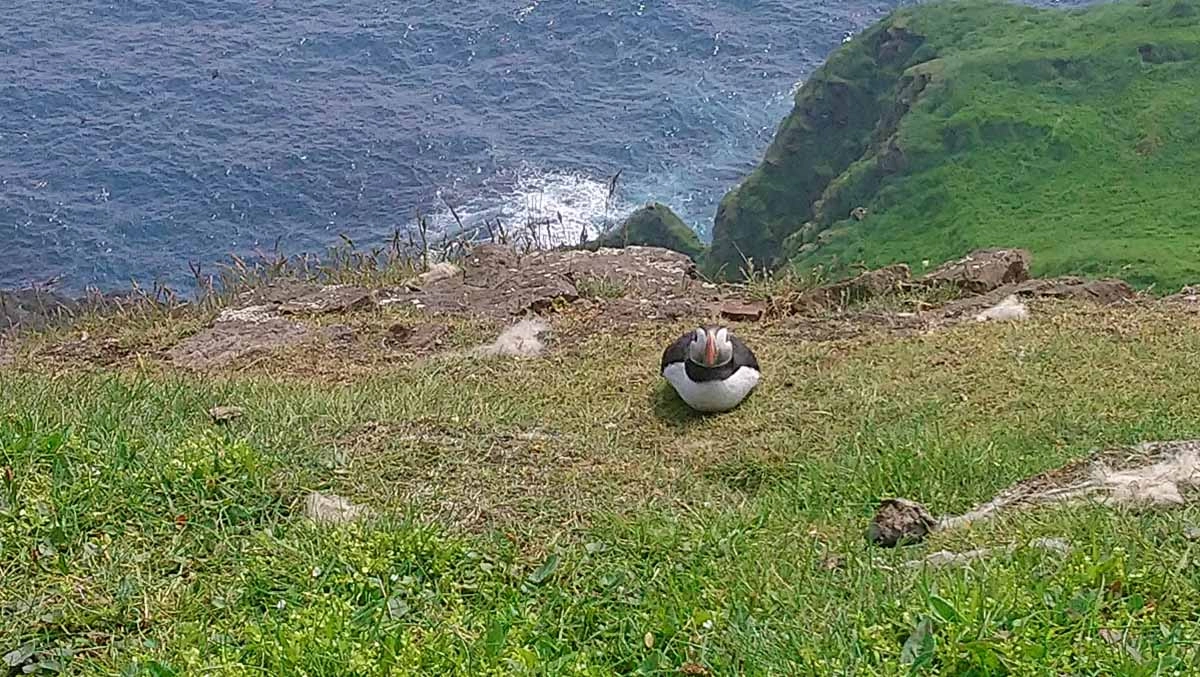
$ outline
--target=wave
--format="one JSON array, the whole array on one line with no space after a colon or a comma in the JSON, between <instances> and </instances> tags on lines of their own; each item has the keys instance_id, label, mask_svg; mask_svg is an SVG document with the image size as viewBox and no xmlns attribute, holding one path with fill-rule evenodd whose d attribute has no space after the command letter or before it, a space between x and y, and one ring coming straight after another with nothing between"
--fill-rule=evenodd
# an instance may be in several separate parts
<instances>
[{"instance_id":1,"label":"wave","mask_svg":"<svg viewBox=\"0 0 1200 677\"><path fill-rule=\"evenodd\" d=\"M454 189L438 190L439 207L426 217L431 231L439 238L455 238L463 234L469 239L483 239L505 233L509 239L530 242L539 246L553 246L578 243L583 239L591 239L621 220L633 210L634 204L621 197L619 177L604 177L585 172L544 169L529 164L511 170L499 172L471 190L469 196L460 197Z\"/></svg>"}]
</instances>

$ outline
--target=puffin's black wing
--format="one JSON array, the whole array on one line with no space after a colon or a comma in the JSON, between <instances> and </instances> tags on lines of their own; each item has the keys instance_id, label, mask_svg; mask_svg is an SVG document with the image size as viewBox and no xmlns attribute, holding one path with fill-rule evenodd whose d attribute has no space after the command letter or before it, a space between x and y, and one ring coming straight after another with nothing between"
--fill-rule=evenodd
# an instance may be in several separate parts
<instances>
[{"instance_id":1,"label":"puffin's black wing","mask_svg":"<svg viewBox=\"0 0 1200 677\"><path fill-rule=\"evenodd\" d=\"M688 348L695 337L695 331L689 331L681 336L674 342L666 348L662 356L660 371L664 370L669 364L683 362L687 359L688 352Z\"/></svg>"},{"instance_id":2,"label":"puffin's black wing","mask_svg":"<svg viewBox=\"0 0 1200 677\"><path fill-rule=\"evenodd\" d=\"M735 336L730 335L729 339L733 347L733 358L732 363L738 367L746 366L760 371L759 365L755 356L751 349Z\"/></svg>"}]
</instances>

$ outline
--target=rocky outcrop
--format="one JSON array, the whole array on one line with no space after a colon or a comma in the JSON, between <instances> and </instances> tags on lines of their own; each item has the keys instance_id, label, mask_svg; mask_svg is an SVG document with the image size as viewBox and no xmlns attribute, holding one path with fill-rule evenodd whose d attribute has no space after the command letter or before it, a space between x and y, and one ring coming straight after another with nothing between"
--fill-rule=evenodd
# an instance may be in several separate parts
<instances>
[{"instance_id":1,"label":"rocky outcrop","mask_svg":"<svg viewBox=\"0 0 1200 677\"><path fill-rule=\"evenodd\" d=\"M254 354L261 354L300 344L313 337L313 333L304 326L278 316L267 306L254 306L248 308L223 312L209 328L184 340L169 351L168 356L174 365L185 369L202 370L224 367L236 360Z\"/></svg>"},{"instance_id":2,"label":"rocky outcrop","mask_svg":"<svg viewBox=\"0 0 1200 677\"><path fill-rule=\"evenodd\" d=\"M693 262L687 255L657 247L632 246L620 248L599 248L595 250L553 250L525 254L501 245L480 245L461 261L459 275L440 279L417 288L411 286L382 291L380 304L405 304L433 314L461 314L480 317L503 318L530 313L546 313L573 303L585 295L580 290L586 281L604 280L619 291L616 300L641 300L649 312L691 295L686 289L699 287Z\"/></svg>"},{"instance_id":3,"label":"rocky outcrop","mask_svg":"<svg viewBox=\"0 0 1200 677\"><path fill-rule=\"evenodd\" d=\"M986 249L975 251L963 258L945 264L922 278L926 284L950 284L972 294L982 294L993 290L1003 285L1023 282L1029 279L1029 268L1031 257L1028 251L1020 249Z\"/></svg>"},{"instance_id":4,"label":"rocky outcrop","mask_svg":"<svg viewBox=\"0 0 1200 677\"><path fill-rule=\"evenodd\" d=\"M397 288L373 289L344 285L323 286L286 279L240 294L208 327L176 344L165 355L177 367L195 370L227 368L240 360L298 346L354 342L355 329L339 323L316 328L302 320L319 316L337 316L394 305L410 307L430 316L470 317L506 321L515 316L554 314L583 299L584 281L605 280L620 293L602 301L607 314L630 322L705 314L716 294L695 278L695 265L687 255L655 247L630 246L618 249L540 251L526 254L500 245L480 245L458 264L438 264ZM445 324L421 321L394 323L380 340L387 348L423 354L442 345L449 331ZM526 341L524 335L503 337L492 354L529 353L538 333L534 331Z\"/></svg>"},{"instance_id":5,"label":"rocky outcrop","mask_svg":"<svg viewBox=\"0 0 1200 677\"><path fill-rule=\"evenodd\" d=\"M695 232L689 227L668 207L659 203L652 203L635 211L619 226L603 235L586 247L593 250L603 247L618 248L633 245L659 247L682 253L695 260L706 250Z\"/></svg>"}]
</instances>

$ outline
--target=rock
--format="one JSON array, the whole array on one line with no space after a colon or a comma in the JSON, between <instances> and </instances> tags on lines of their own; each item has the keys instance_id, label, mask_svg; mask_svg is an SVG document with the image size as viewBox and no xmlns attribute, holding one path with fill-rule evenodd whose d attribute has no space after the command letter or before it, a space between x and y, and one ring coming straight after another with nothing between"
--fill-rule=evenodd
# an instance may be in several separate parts
<instances>
[{"instance_id":1,"label":"rock","mask_svg":"<svg viewBox=\"0 0 1200 677\"><path fill-rule=\"evenodd\" d=\"M868 214L868 210L863 207L856 207L855 209L851 210L850 215L854 220L858 221L862 221L866 218Z\"/></svg>"},{"instance_id":2,"label":"rock","mask_svg":"<svg viewBox=\"0 0 1200 677\"><path fill-rule=\"evenodd\" d=\"M928 534L936 528L937 522L922 504L905 499L897 498L882 501L867 530L867 537L873 544L883 547L893 547L921 542Z\"/></svg>"},{"instance_id":3,"label":"rock","mask_svg":"<svg viewBox=\"0 0 1200 677\"><path fill-rule=\"evenodd\" d=\"M564 276L547 276L536 283L520 289L511 305L511 313L515 315L523 315L530 312L537 313L544 313L555 309L556 304L567 304L579 299L579 294L574 284Z\"/></svg>"},{"instance_id":4,"label":"rock","mask_svg":"<svg viewBox=\"0 0 1200 677\"><path fill-rule=\"evenodd\" d=\"M695 232L689 227L668 207L659 203L652 203L633 212L621 225L606 233L593 243L589 243L588 248L609 247L619 248L631 245L659 247L682 253L696 260L704 251L704 246Z\"/></svg>"},{"instance_id":5,"label":"rock","mask_svg":"<svg viewBox=\"0 0 1200 677\"><path fill-rule=\"evenodd\" d=\"M792 303L792 312L816 312L845 308L852 304L897 291L903 287L910 279L910 268L904 264L897 264L883 268L864 272L857 277L807 291Z\"/></svg>"},{"instance_id":6,"label":"rock","mask_svg":"<svg viewBox=\"0 0 1200 677\"><path fill-rule=\"evenodd\" d=\"M620 249L602 248L595 250L563 249L522 254L502 245L478 245L463 261L461 274L417 290L407 287L389 290L379 303L386 306L395 304L416 308L433 315L473 316L500 319L531 312L543 313L577 301L581 297L573 280L608 278L620 280L627 295L649 299L654 309L672 305L678 296L695 287L695 263L686 255L660 248L632 246Z\"/></svg>"},{"instance_id":7,"label":"rock","mask_svg":"<svg viewBox=\"0 0 1200 677\"><path fill-rule=\"evenodd\" d=\"M1163 298L1164 302L1174 303L1192 306L1200 305L1200 286L1185 286L1177 293Z\"/></svg>"},{"instance_id":8,"label":"rock","mask_svg":"<svg viewBox=\"0 0 1200 677\"><path fill-rule=\"evenodd\" d=\"M719 313L722 318L727 320L734 321L752 322L760 320L763 316L765 312L765 306L760 303L746 303L730 301L721 305Z\"/></svg>"},{"instance_id":9,"label":"rock","mask_svg":"<svg viewBox=\"0 0 1200 677\"><path fill-rule=\"evenodd\" d=\"M226 423L241 417L244 415L244 410L236 406L217 406L210 409L208 413L213 422L219 424Z\"/></svg>"},{"instance_id":10,"label":"rock","mask_svg":"<svg viewBox=\"0 0 1200 677\"><path fill-rule=\"evenodd\" d=\"M283 302L279 307L279 311L284 314L295 314L314 315L332 313L344 313L369 307L374 305L374 298L370 290L348 285L325 286L316 291Z\"/></svg>"},{"instance_id":11,"label":"rock","mask_svg":"<svg viewBox=\"0 0 1200 677\"><path fill-rule=\"evenodd\" d=\"M976 251L961 259L944 264L921 279L925 284L952 284L971 294L982 294L993 290L1006 284L1026 282L1029 278L1030 253L1022 249L984 249Z\"/></svg>"},{"instance_id":12,"label":"rock","mask_svg":"<svg viewBox=\"0 0 1200 677\"><path fill-rule=\"evenodd\" d=\"M311 520L319 524L332 525L349 523L367 514L367 509L356 505L341 497L334 495L326 495L316 492L312 492L305 499L305 514Z\"/></svg>"},{"instance_id":13,"label":"rock","mask_svg":"<svg viewBox=\"0 0 1200 677\"><path fill-rule=\"evenodd\" d=\"M239 294L233 304L239 307L261 305L275 307L292 300L318 293L322 289L321 285L301 280L288 278L278 278L264 285L254 287Z\"/></svg>"},{"instance_id":14,"label":"rock","mask_svg":"<svg viewBox=\"0 0 1200 677\"><path fill-rule=\"evenodd\" d=\"M423 351L440 346L449 329L446 325L436 324L423 324L414 326L403 323L396 323L389 327L387 336L384 340L386 346L393 348L404 348L415 351Z\"/></svg>"},{"instance_id":15,"label":"rock","mask_svg":"<svg viewBox=\"0 0 1200 677\"><path fill-rule=\"evenodd\" d=\"M350 326L343 324L335 324L321 328L319 334L326 340L332 343L344 343L353 341L355 334L354 330Z\"/></svg>"},{"instance_id":16,"label":"rock","mask_svg":"<svg viewBox=\"0 0 1200 677\"><path fill-rule=\"evenodd\" d=\"M1200 527L1190 526L1184 529L1183 534L1185 538L1191 541L1200 541Z\"/></svg>"},{"instance_id":17,"label":"rock","mask_svg":"<svg viewBox=\"0 0 1200 677\"><path fill-rule=\"evenodd\" d=\"M47 290L28 289L24 290L0 291L0 330L15 328L40 329L50 325L60 316L72 313L76 310L77 304L74 300Z\"/></svg>"},{"instance_id":18,"label":"rock","mask_svg":"<svg viewBox=\"0 0 1200 677\"><path fill-rule=\"evenodd\" d=\"M255 305L246 307L227 308L221 311L216 319L217 324L232 322L240 322L254 324L266 322L279 319L270 306L266 305Z\"/></svg>"},{"instance_id":19,"label":"rock","mask_svg":"<svg viewBox=\"0 0 1200 677\"><path fill-rule=\"evenodd\" d=\"M1115 303L1133 298L1136 294L1132 287L1122 280L1112 279L1090 280L1074 277L1063 277L1044 280L1031 280L1017 287L1016 293L1023 295L1087 301L1105 305Z\"/></svg>"},{"instance_id":20,"label":"rock","mask_svg":"<svg viewBox=\"0 0 1200 677\"><path fill-rule=\"evenodd\" d=\"M434 263L427 271L422 273L412 280L409 284L420 288L454 278L462 273L462 269L453 263L445 262Z\"/></svg>"},{"instance_id":21,"label":"rock","mask_svg":"<svg viewBox=\"0 0 1200 677\"><path fill-rule=\"evenodd\" d=\"M176 366L188 369L201 370L226 366L237 359L255 353L268 352L302 343L310 338L310 332L304 327L281 318L264 315L259 311L251 312L232 311L222 314L211 328L185 339L169 351L168 356Z\"/></svg>"},{"instance_id":22,"label":"rock","mask_svg":"<svg viewBox=\"0 0 1200 677\"><path fill-rule=\"evenodd\" d=\"M1026 305L1022 303L1016 295L1009 295L999 303L980 312L974 318L976 322L997 321L1016 321L1028 319L1029 314Z\"/></svg>"}]
</instances>

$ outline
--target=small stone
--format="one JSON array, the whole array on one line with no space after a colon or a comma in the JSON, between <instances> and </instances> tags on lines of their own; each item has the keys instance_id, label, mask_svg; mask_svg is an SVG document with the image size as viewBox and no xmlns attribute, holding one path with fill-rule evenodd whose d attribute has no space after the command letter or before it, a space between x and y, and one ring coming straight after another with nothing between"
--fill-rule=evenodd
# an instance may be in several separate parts
<instances>
[{"instance_id":1,"label":"small stone","mask_svg":"<svg viewBox=\"0 0 1200 677\"><path fill-rule=\"evenodd\" d=\"M1184 537L1191 541L1200 541L1200 527L1191 526L1184 529Z\"/></svg>"},{"instance_id":2,"label":"small stone","mask_svg":"<svg viewBox=\"0 0 1200 677\"><path fill-rule=\"evenodd\" d=\"M401 348L417 351L427 350L441 345L449 332L449 327L441 324L427 324L411 325L400 321L388 327L384 342L388 347Z\"/></svg>"},{"instance_id":3,"label":"small stone","mask_svg":"<svg viewBox=\"0 0 1200 677\"><path fill-rule=\"evenodd\" d=\"M245 414L242 408L234 406L217 406L210 409L208 413L214 422L219 424L226 423L241 417Z\"/></svg>"},{"instance_id":4,"label":"small stone","mask_svg":"<svg viewBox=\"0 0 1200 677\"><path fill-rule=\"evenodd\" d=\"M721 306L720 314L723 319L734 321L744 321L751 322L758 321L764 316L765 308L761 303L751 303L727 302Z\"/></svg>"},{"instance_id":5,"label":"small stone","mask_svg":"<svg viewBox=\"0 0 1200 677\"><path fill-rule=\"evenodd\" d=\"M845 567L845 559L837 555L827 554L822 557L821 564L821 568L827 571L839 570Z\"/></svg>"},{"instance_id":6,"label":"small stone","mask_svg":"<svg viewBox=\"0 0 1200 677\"><path fill-rule=\"evenodd\" d=\"M873 544L883 547L893 547L921 542L936 526L937 522L923 505L906 499L898 498L882 501L867 530L867 537Z\"/></svg>"},{"instance_id":7,"label":"small stone","mask_svg":"<svg viewBox=\"0 0 1200 677\"><path fill-rule=\"evenodd\" d=\"M334 324L321 329L320 334L327 340L331 342L348 342L353 340L355 335L352 328L344 324Z\"/></svg>"},{"instance_id":8,"label":"small stone","mask_svg":"<svg viewBox=\"0 0 1200 677\"><path fill-rule=\"evenodd\" d=\"M343 498L335 495L325 495L314 491L306 497L305 506L305 514L312 521L323 524L341 524L354 521L367 512L363 507L355 505Z\"/></svg>"},{"instance_id":9,"label":"small stone","mask_svg":"<svg viewBox=\"0 0 1200 677\"><path fill-rule=\"evenodd\" d=\"M426 272L420 274L409 283L409 286L415 286L419 288L437 283L460 275L462 271L458 266L448 262L434 263Z\"/></svg>"}]
</instances>

